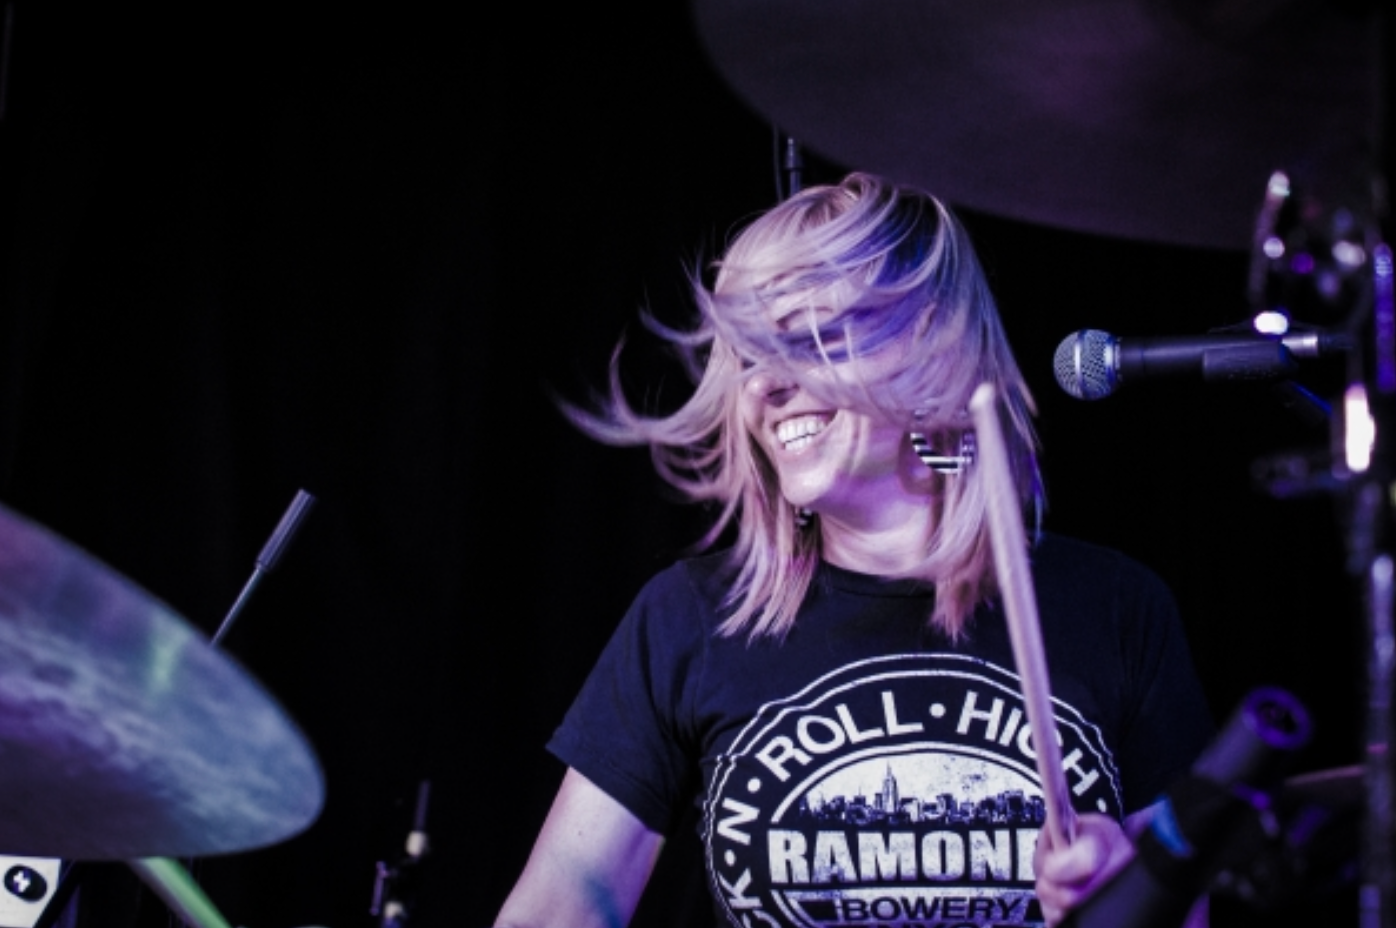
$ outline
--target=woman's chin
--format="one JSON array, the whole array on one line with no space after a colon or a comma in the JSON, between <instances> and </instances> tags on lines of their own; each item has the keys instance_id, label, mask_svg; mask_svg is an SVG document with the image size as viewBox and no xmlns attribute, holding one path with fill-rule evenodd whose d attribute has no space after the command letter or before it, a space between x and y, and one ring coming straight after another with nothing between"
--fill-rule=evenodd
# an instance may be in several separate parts
<instances>
[{"instance_id":1,"label":"woman's chin","mask_svg":"<svg viewBox=\"0 0 1396 928\"><path fill-rule=\"evenodd\" d=\"M782 489L782 495L791 506L796 509L807 509L818 512L821 501L827 497L827 488L802 485Z\"/></svg>"}]
</instances>

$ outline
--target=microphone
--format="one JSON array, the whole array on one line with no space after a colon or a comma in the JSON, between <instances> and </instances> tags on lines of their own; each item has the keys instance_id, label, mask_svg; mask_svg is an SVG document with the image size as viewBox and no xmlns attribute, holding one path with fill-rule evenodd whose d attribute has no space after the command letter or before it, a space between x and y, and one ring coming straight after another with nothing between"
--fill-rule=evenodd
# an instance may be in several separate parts
<instances>
[{"instance_id":1,"label":"microphone","mask_svg":"<svg viewBox=\"0 0 1396 928\"><path fill-rule=\"evenodd\" d=\"M1325 332L1305 331L1274 337L1252 334L1213 334L1193 336L1121 338L1099 330L1084 329L1067 336L1059 345L1054 356L1054 374L1061 388L1076 399L1093 400L1113 394L1124 382L1155 377L1199 375L1206 381L1250 381L1279 379L1293 374L1298 368L1298 358L1313 358L1349 350L1354 346L1350 336Z\"/></svg>"}]
</instances>

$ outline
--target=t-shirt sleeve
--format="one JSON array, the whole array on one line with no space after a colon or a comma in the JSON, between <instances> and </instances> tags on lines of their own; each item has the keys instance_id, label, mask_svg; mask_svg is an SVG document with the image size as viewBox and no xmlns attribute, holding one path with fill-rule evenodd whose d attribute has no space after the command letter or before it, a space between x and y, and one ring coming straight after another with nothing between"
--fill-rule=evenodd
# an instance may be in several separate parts
<instances>
[{"instance_id":1,"label":"t-shirt sleeve","mask_svg":"<svg viewBox=\"0 0 1396 928\"><path fill-rule=\"evenodd\" d=\"M700 609L685 571L680 565L659 574L645 586L614 633L557 731L547 745L548 750L632 812L645 826L662 835L670 834L696 788L697 764L694 758L689 695L701 668L705 635Z\"/></svg>"},{"instance_id":2,"label":"t-shirt sleeve","mask_svg":"<svg viewBox=\"0 0 1396 928\"><path fill-rule=\"evenodd\" d=\"M1131 813L1156 801L1172 782L1185 773L1213 735L1213 720L1193 664L1174 597L1162 580L1142 567L1116 590L1124 600L1122 607L1126 679L1130 681L1127 705L1132 707L1123 720L1120 765L1123 773L1126 811Z\"/></svg>"}]
</instances>

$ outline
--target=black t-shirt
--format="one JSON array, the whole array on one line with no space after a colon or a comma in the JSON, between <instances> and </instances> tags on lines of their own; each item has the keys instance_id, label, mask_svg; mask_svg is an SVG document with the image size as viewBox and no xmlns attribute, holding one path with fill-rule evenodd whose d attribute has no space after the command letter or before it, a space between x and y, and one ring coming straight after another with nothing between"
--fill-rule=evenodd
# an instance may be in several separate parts
<instances>
[{"instance_id":1,"label":"black t-shirt","mask_svg":"<svg viewBox=\"0 0 1396 928\"><path fill-rule=\"evenodd\" d=\"M688 804L697 802L708 881L720 923L742 926L1019 925L1042 920L1033 893L1032 853L1044 817L1042 797L1005 619L997 605L978 609L963 640L955 643L927 625L935 591L916 581L889 581L822 565L793 628L783 642L716 635L731 577L721 554L679 562L650 580L626 615L548 748L660 834L669 835ZM1153 802L1204 746L1212 727L1171 596L1157 576L1119 553L1049 535L1031 553L1032 568L1064 766L1076 808L1121 817Z\"/></svg>"}]
</instances>

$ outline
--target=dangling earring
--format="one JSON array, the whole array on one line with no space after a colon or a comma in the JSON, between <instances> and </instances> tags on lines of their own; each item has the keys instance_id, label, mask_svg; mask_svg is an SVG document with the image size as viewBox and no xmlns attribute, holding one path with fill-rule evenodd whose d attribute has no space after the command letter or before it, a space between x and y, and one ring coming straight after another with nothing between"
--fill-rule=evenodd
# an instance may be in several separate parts
<instances>
[{"instance_id":1,"label":"dangling earring","mask_svg":"<svg viewBox=\"0 0 1396 928\"><path fill-rule=\"evenodd\" d=\"M794 524L797 530L803 530L811 524L814 514L809 508L800 507L795 510Z\"/></svg>"},{"instance_id":2,"label":"dangling earring","mask_svg":"<svg viewBox=\"0 0 1396 928\"><path fill-rule=\"evenodd\" d=\"M909 436L914 450L919 458L931 469L941 474L954 475L962 473L975 462L977 450L975 437L973 431L965 431L961 435L958 455L942 455L931 448L925 434L918 432L911 432Z\"/></svg>"}]
</instances>

